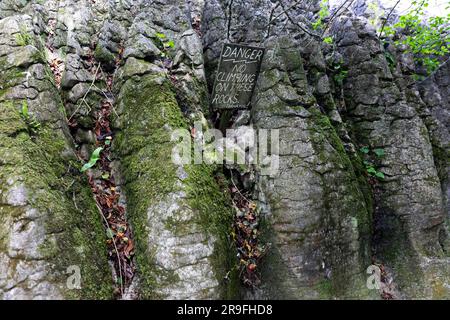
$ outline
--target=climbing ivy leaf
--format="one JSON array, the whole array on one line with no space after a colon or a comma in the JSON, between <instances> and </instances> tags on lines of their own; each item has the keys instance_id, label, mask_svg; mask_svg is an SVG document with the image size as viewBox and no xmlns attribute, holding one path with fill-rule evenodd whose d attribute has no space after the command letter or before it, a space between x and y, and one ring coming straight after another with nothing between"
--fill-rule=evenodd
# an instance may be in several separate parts
<instances>
[{"instance_id":1,"label":"climbing ivy leaf","mask_svg":"<svg viewBox=\"0 0 450 320\"><path fill-rule=\"evenodd\" d=\"M329 36L331 37L327 37L323 39L323 42L327 44L332 44L333 42L333 37Z\"/></svg>"},{"instance_id":2,"label":"climbing ivy leaf","mask_svg":"<svg viewBox=\"0 0 450 320\"><path fill-rule=\"evenodd\" d=\"M385 177L384 173L382 172L377 171L375 174L376 177L382 179L386 178Z\"/></svg>"},{"instance_id":3,"label":"climbing ivy leaf","mask_svg":"<svg viewBox=\"0 0 450 320\"><path fill-rule=\"evenodd\" d=\"M439 68L441 61L440 57L447 55L450 50L450 15L425 17L425 9L428 5L429 0L423 0L419 1L412 1L410 6L406 13L400 15L397 22L391 26L387 26L381 30L384 35L393 39L395 45L401 45L405 46L407 52L412 53L416 62L421 65L426 69L428 75ZM391 67L395 62L394 57L387 55L386 57ZM401 37L394 36L400 32ZM426 23L423 22L426 18Z\"/></svg>"},{"instance_id":4,"label":"climbing ivy leaf","mask_svg":"<svg viewBox=\"0 0 450 320\"><path fill-rule=\"evenodd\" d=\"M360 148L360 152L365 153L363 154L368 154L369 152L369 147L365 146L365 147Z\"/></svg>"},{"instance_id":5,"label":"climbing ivy leaf","mask_svg":"<svg viewBox=\"0 0 450 320\"><path fill-rule=\"evenodd\" d=\"M169 47L174 48L175 46L175 44L173 40L169 40L171 41L168 41L166 45Z\"/></svg>"},{"instance_id":6,"label":"climbing ivy leaf","mask_svg":"<svg viewBox=\"0 0 450 320\"><path fill-rule=\"evenodd\" d=\"M158 33L154 34L160 39L165 39L166 37L167 36L163 33Z\"/></svg>"},{"instance_id":7,"label":"climbing ivy leaf","mask_svg":"<svg viewBox=\"0 0 450 320\"><path fill-rule=\"evenodd\" d=\"M382 157L386 154L385 153L384 149L378 148L376 149L373 150L373 151L376 155L378 157Z\"/></svg>"},{"instance_id":8,"label":"climbing ivy leaf","mask_svg":"<svg viewBox=\"0 0 450 320\"><path fill-rule=\"evenodd\" d=\"M100 153L103 149L104 148L100 147L96 149L95 149L90 158L89 162L84 165L81 169L80 171L83 172L93 167L97 162L100 158Z\"/></svg>"}]
</instances>

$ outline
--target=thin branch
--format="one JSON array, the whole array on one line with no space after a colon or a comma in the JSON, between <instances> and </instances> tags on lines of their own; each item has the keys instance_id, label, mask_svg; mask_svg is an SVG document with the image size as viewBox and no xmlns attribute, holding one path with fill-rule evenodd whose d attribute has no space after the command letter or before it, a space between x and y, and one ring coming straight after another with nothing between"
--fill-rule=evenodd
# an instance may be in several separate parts
<instances>
[{"instance_id":1,"label":"thin branch","mask_svg":"<svg viewBox=\"0 0 450 320\"><path fill-rule=\"evenodd\" d=\"M288 12L288 9L285 9L285 8L281 0L280 1L280 3L285 13L289 20L292 24L297 26L303 31L311 36L319 39L322 40L322 37L319 35L309 30L304 26L301 24L297 22L297 23L292 19ZM289 7L290 8L293 6Z\"/></svg>"},{"instance_id":2,"label":"thin branch","mask_svg":"<svg viewBox=\"0 0 450 320\"><path fill-rule=\"evenodd\" d=\"M299 1L297 1L292 5L286 9L285 10L283 6L283 11L275 17L269 20L268 26L269 26L276 20L281 16L286 13L293 8L302 2L301 0ZM280 1L274 9L276 9L281 3L282 7L283 5Z\"/></svg>"},{"instance_id":3,"label":"thin branch","mask_svg":"<svg viewBox=\"0 0 450 320\"><path fill-rule=\"evenodd\" d=\"M230 41L230 32L231 28L232 12L233 0L230 0L228 8L228 14L227 31L227 40Z\"/></svg>"},{"instance_id":4,"label":"thin branch","mask_svg":"<svg viewBox=\"0 0 450 320\"><path fill-rule=\"evenodd\" d=\"M338 18L338 14L343 7L348 3L348 6L346 7L344 11L348 9L354 2L356 0L351 0L351 1L349 4L348 1L350 0L345 0L340 6L329 18L329 19L327 23L323 29L322 35L323 37L328 28L334 20L337 16Z\"/></svg>"},{"instance_id":5,"label":"thin branch","mask_svg":"<svg viewBox=\"0 0 450 320\"><path fill-rule=\"evenodd\" d=\"M414 82L407 86L409 87L415 84L419 85L421 84L432 77L446 64L450 61L450 58L449 58L446 60L437 67L437 69L425 78L423 79L418 82Z\"/></svg>"},{"instance_id":6,"label":"thin branch","mask_svg":"<svg viewBox=\"0 0 450 320\"><path fill-rule=\"evenodd\" d=\"M273 15L275 10L279 7L280 3L277 3L275 7L272 8L269 18L269 22L267 26L267 33L266 37L267 39L270 35L271 24Z\"/></svg>"},{"instance_id":7,"label":"thin branch","mask_svg":"<svg viewBox=\"0 0 450 320\"><path fill-rule=\"evenodd\" d=\"M88 94L91 90L94 85L95 82L97 77L98 72L100 68L100 63L99 63L95 72L92 82L90 86L84 95L81 101L76 109L73 113L69 118L67 121L69 122L75 114L76 114L83 103L84 102L90 107L85 100Z\"/></svg>"},{"instance_id":8,"label":"thin branch","mask_svg":"<svg viewBox=\"0 0 450 320\"><path fill-rule=\"evenodd\" d=\"M251 202L248 198L244 196L236 185L233 180L233 176L231 168L230 170L230 178L233 185L236 189L239 194L249 203L251 203Z\"/></svg>"},{"instance_id":9,"label":"thin branch","mask_svg":"<svg viewBox=\"0 0 450 320\"><path fill-rule=\"evenodd\" d=\"M124 280L122 276L122 270L121 259L115 241L114 237L112 240L116 254L119 267L120 286L121 294L122 296L124 292L123 286L123 282ZM97 202L97 199L94 199L97 207L107 227L107 228L112 230L108 221L104 215L102 210Z\"/></svg>"},{"instance_id":10,"label":"thin branch","mask_svg":"<svg viewBox=\"0 0 450 320\"><path fill-rule=\"evenodd\" d=\"M402 0L398 0L397 2L392 8L388 14L385 20L384 21L380 31L379 36L381 39L381 36L388 21L390 17L394 11L397 6L398 6L401 1Z\"/></svg>"}]
</instances>

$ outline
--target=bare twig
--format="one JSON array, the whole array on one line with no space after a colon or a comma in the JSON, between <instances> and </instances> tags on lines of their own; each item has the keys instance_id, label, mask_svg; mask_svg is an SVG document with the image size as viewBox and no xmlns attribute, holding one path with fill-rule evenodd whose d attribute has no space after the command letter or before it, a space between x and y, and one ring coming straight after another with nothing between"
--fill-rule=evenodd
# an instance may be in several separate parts
<instances>
[{"instance_id":1,"label":"bare twig","mask_svg":"<svg viewBox=\"0 0 450 320\"><path fill-rule=\"evenodd\" d=\"M73 199L72 199L75 207L79 212L79 209L77 205L76 200L75 191L73 191Z\"/></svg>"},{"instance_id":2,"label":"bare twig","mask_svg":"<svg viewBox=\"0 0 450 320\"><path fill-rule=\"evenodd\" d=\"M67 121L70 121L75 114L76 114L83 103L83 102L86 103L90 108L89 104L87 104L86 99L86 98L88 94L91 90L94 85L95 82L97 77L98 72L100 68L100 63L99 63L95 72L92 82L90 86L84 95L81 101L76 109L73 113L69 118Z\"/></svg>"},{"instance_id":3,"label":"bare twig","mask_svg":"<svg viewBox=\"0 0 450 320\"><path fill-rule=\"evenodd\" d=\"M310 35L311 36L319 39L322 40L322 37L319 35L309 30L308 29L307 27L302 25L301 23L297 22L294 21L289 14L288 9L285 9L285 8L281 0L280 1L280 3L282 7L284 12L288 18L290 22L294 25L298 26L302 31ZM290 8L293 6L289 7Z\"/></svg>"},{"instance_id":4,"label":"bare twig","mask_svg":"<svg viewBox=\"0 0 450 320\"><path fill-rule=\"evenodd\" d=\"M123 287L123 283L122 270L121 260L118 249L115 242L115 241L114 237L112 240L116 254L119 267L120 286L121 294L122 296L124 291ZM112 230L108 221L104 215L101 208L98 203L97 200L98 199L94 199L97 207L108 229Z\"/></svg>"},{"instance_id":5,"label":"bare twig","mask_svg":"<svg viewBox=\"0 0 450 320\"><path fill-rule=\"evenodd\" d=\"M348 2L349 0L345 0L335 12L330 16L328 21L323 29L322 35L323 37L326 31L327 31L329 27L336 17L338 17L338 14L344 6L348 3L348 4L344 11L348 9L354 2L356 0L350 0L350 2L349 4Z\"/></svg>"},{"instance_id":6,"label":"bare twig","mask_svg":"<svg viewBox=\"0 0 450 320\"><path fill-rule=\"evenodd\" d=\"M283 11L275 17L274 18L270 18L269 21L268 26L269 26L276 20L281 16L302 2L301 0L299 1L297 1L286 9L283 8ZM282 6L281 0L272 11L273 11L281 4Z\"/></svg>"},{"instance_id":7,"label":"bare twig","mask_svg":"<svg viewBox=\"0 0 450 320\"><path fill-rule=\"evenodd\" d=\"M336 12L333 15L327 23L324 28L322 35L321 39L322 38L332 21L334 21L335 18L338 17L338 12L342 9L345 4L347 4L347 1L345 1L342 6L340 6ZM344 11L348 9L353 3L356 0L352 0L347 6ZM314 39L310 39L310 40L305 46L305 48L310 46L309 45L313 42Z\"/></svg>"},{"instance_id":8,"label":"bare twig","mask_svg":"<svg viewBox=\"0 0 450 320\"><path fill-rule=\"evenodd\" d=\"M228 13L227 30L227 40L230 41L230 32L231 28L232 12L233 0L230 0L228 8Z\"/></svg>"},{"instance_id":9,"label":"bare twig","mask_svg":"<svg viewBox=\"0 0 450 320\"><path fill-rule=\"evenodd\" d=\"M379 33L379 37L381 37L385 27L390 17L394 11L397 6L398 6L401 1L402 0L398 0L394 6L392 8L388 14L382 25L381 29Z\"/></svg>"},{"instance_id":10,"label":"bare twig","mask_svg":"<svg viewBox=\"0 0 450 320\"><path fill-rule=\"evenodd\" d=\"M230 178L233 185L236 189L239 194L249 203L251 203L251 201L241 193L239 189L236 185L233 180L233 175L231 169L230 170Z\"/></svg>"},{"instance_id":11,"label":"bare twig","mask_svg":"<svg viewBox=\"0 0 450 320\"><path fill-rule=\"evenodd\" d=\"M450 58L449 58L446 60L437 67L437 69L425 78L421 80L418 82L414 82L408 85L408 87L409 87L415 84L419 85L426 81L432 77L446 64L450 61Z\"/></svg>"},{"instance_id":12,"label":"bare twig","mask_svg":"<svg viewBox=\"0 0 450 320\"><path fill-rule=\"evenodd\" d=\"M270 35L271 24L273 15L275 10L279 7L280 3L277 3L276 6L273 7L270 14L269 18L269 22L267 26L267 33L266 37L267 39Z\"/></svg>"}]
</instances>

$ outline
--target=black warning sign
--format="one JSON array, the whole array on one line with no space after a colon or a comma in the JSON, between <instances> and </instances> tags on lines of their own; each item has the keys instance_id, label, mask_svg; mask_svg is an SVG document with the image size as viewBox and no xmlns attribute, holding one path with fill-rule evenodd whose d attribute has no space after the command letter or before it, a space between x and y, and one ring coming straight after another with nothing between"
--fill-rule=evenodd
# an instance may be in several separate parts
<instances>
[{"instance_id":1,"label":"black warning sign","mask_svg":"<svg viewBox=\"0 0 450 320\"><path fill-rule=\"evenodd\" d=\"M249 107L251 99L260 70L261 64L265 50L264 48L235 44L227 44L223 45L218 68L215 80L211 102L214 109L244 109Z\"/></svg>"}]
</instances>

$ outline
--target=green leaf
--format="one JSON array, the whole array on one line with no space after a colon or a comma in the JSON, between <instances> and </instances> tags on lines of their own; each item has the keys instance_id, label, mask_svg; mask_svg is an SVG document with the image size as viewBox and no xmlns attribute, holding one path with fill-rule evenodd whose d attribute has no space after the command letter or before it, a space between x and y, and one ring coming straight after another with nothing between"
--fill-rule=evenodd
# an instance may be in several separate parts
<instances>
[{"instance_id":1,"label":"green leaf","mask_svg":"<svg viewBox=\"0 0 450 320\"><path fill-rule=\"evenodd\" d=\"M23 101L22 104L22 106L21 113L24 118L27 119L29 118L28 106L27 101Z\"/></svg>"},{"instance_id":2,"label":"green leaf","mask_svg":"<svg viewBox=\"0 0 450 320\"><path fill-rule=\"evenodd\" d=\"M369 152L369 147L365 146L361 148L360 147L360 152L365 153L363 154L368 154Z\"/></svg>"},{"instance_id":3,"label":"green leaf","mask_svg":"<svg viewBox=\"0 0 450 320\"><path fill-rule=\"evenodd\" d=\"M104 149L101 147L99 147L95 149L91 156L91 160L95 160L95 161L99 160L100 156L100 152Z\"/></svg>"},{"instance_id":4,"label":"green leaf","mask_svg":"<svg viewBox=\"0 0 450 320\"><path fill-rule=\"evenodd\" d=\"M376 177L382 179L386 178L385 177L384 173L382 172L377 171L375 174Z\"/></svg>"},{"instance_id":5,"label":"green leaf","mask_svg":"<svg viewBox=\"0 0 450 320\"><path fill-rule=\"evenodd\" d=\"M115 235L113 231L111 231L113 230L109 228L106 230L106 234L108 238L113 239Z\"/></svg>"},{"instance_id":6,"label":"green leaf","mask_svg":"<svg viewBox=\"0 0 450 320\"><path fill-rule=\"evenodd\" d=\"M163 33L158 33L154 34L160 39L165 39L166 37L167 36Z\"/></svg>"},{"instance_id":7,"label":"green leaf","mask_svg":"<svg viewBox=\"0 0 450 320\"><path fill-rule=\"evenodd\" d=\"M97 162L100 158L100 152L104 149L101 147L97 147L99 148L95 149L90 158L89 162L84 165L81 169L80 171L83 172L93 167Z\"/></svg>"},{"instance_id":8,"label":"green leaf","mask_svg":"<svg viewBox=\"0 0 450 320\"><path fill-rule=\"evenodd\" d=\"M384 149L378 148L376 149L373 150L373 151L376 155L378 157L382 157L386 154L385 153Z\"/></svg>"},{"instance_id":9,"label":"green leaf","mask_svg":"<svg viewBox=\"0 0 450 320\"><path fill-rule=\"evenodd\" d=\"M333 37L329 36L331 37L327 37L323 39L323 42L327 44L332 44L333 42Z\"/></svg>"},{"instance_id":10,"label":"green leaf","mask_svg":"<svg viewBox=\"0 0 450 320\"><path fill-rule=\"evenodd\" d=\"M166 45L169 47L174 48L175 46L175 44L173 40L169 40L171 41L168 41Z\"/></svg>"},{"instance_id":11,"label":"green leaf","mask_svg":"<svg viewBox=\"0 0 450 320\"><path fill-rule=\"evenodd\" d=\"M108 172L104 172L106 173L103 173L101 177L103 178L101 179L105 179L105 180L109 178L110 176Z\"/></svg>"}]
</instances>

